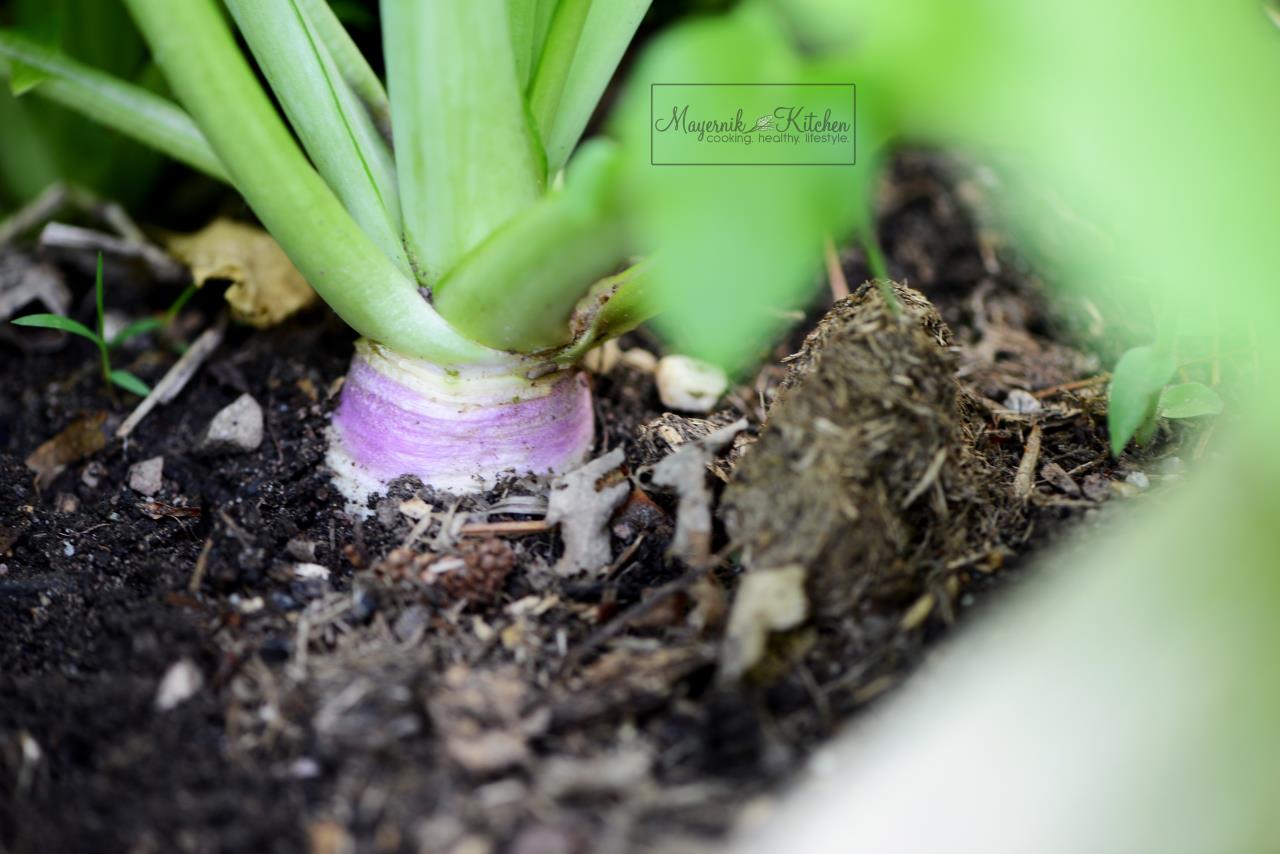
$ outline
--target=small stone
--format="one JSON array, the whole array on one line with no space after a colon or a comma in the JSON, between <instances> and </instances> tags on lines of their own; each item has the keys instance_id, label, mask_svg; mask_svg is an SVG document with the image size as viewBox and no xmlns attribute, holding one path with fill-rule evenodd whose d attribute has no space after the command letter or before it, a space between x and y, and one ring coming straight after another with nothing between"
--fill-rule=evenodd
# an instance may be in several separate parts
<instances>
[{"instance_id":1,"label":"small stone","mask_svg":"<svg viewBox=\"0 0 1280 854\"><path fill-rule=\"evenodd\" d=\"M681 355L665 356L658 362L655 373L659 395L664 406L679 411L706 413L711 411L729 387L728 378L724 371L714 365Z\"/></svg>"},{"instance_id":2,"label":"small stone","mask_svg":"<svg viewBox=\"0 0 1280 854\"><path fill-rule=\"evenodd\" d=\"M313 563L297 563L292 568L292 573L295 578L301 580L312 580L327 581L330 577L330 570L324 566Z\"/></svg>"},{"instance_id":3,"label":"small stone","mask_svg":"<svg viewBox=\"0 0 1280 854\"><path fill-rule=\"evenodd\" d=\"M414 604L401 613L394 623L393 630L396 636L403 642L408 642L416 639L421 632L425 631L429 621L429 613L424 607Z\"/></svg>"},{"instance_id":4,"label":"small stone","mask_svg":"<svg viewBox=\"0 0 1280 854\"><path fill-rule=\"evenodd\" d=\"M622 355L620 347L616 340L609 340L602 345L591 350L583 357L583 366L592 373L599 375L607 375L615 368L620 361Z\"/></svg>"},{"instance_id":5,"label":"small stone","mask_svg":"<svg viewBox=\"0 0 1280 854\"><path fill-rule=\"evenodd\" d=\"M195 695L203 685L203 676L200 671L190 659L184 658L172 664L160 682L155 699L155 707L162 711L170 710Z\"/></svg>"},{"instance_id":6,"label":"small stone","mask_svg":"<svg viewBox=\"0 0 1280 854\"><path fill-rule=\"evenodd\" d=\"M316 557L315 552L316 545L314 542L302 537L293 537L286 545L286 552L296 560L306 563L313 563Z\"/></svg>"},{"instance_id":7,"label":"small stone","mask_svg":"<svg viewBox=\"0 0 1280 854\"><path fill-rule=\"evenodd\" d=\"M88 488L93 489L98 486L102 478L107 473L105 468L99 461L91 461L85 467L81 475L81 482Z\"/></svg>"},{"instance_id":8,"label":"small stone","mask_svg":"<svg viewBox=\"0 0 1280 854\"><path fill-rule=\"evenodd\" d=\"M264 433L264 418L262 408L252 396L244 394L216 414L197 445L197 452L208 455L230 454L254 451L262 444Z\"/></svg>"},{"instance_id":9,"label":"small stone","mask_svg":"<svg viewBox=\"0 0 1280 854\"><path fill-rule=\"evenodd\" d=\"M71 514L76 512L79 508L80 503L78 498L74 494L66 493L59 493L56 499L55 504L57 511L62 514Z\"/></svg>"},{"instance_id":10,"label":"small stone","mask_svg":"<svg viewBox=\"0 0 1280 854\"><path fill-rule=\"evenodd\" d=\"M69 541L64 541L63 555L67 557L71 557L75 555L76 551L75 546Z\"/></svg>"},{"instance_id":11,"label":"small stone","mask_svg":"<svg viewBox=\"0 0 1280 854\"><path fill-rule=\"evenodd\" d=\"M654 354L642 348L631 348L621 353L620 361L623 365L643 373L653 373L656 369L658 361Z\"/></svg>"},{"instance_id":12,"label":"small stone","mask_svg":"<svg viewBox=\"0 0 1280 854\"><path fill-rule=\"evenodd\" d=\"M1041 411L1043 407L1040 401L1027 391L1020 389L1014 389L1007 396L1004 402L1005 408L1016 413L1029 415Z\"/></svg>"},{"instance_id":13,"label":"small stone","mask_svg":"<svg viewBox=\"0 0 1280 854\"><path fill-rule=\"evenodd\" d=\"M1144 491L1150 487L1150 481L1147 475L1140 471L1133 471L1126 475L1125 482L1139 490Z\"/></svg>"},{"instance_id":14,"label":"small stone","mask_svg":"<svg viewBox=\"0 0 1280 854\"><path fill-rule=\"evenodd\" d=\"M131 489L149 498L159 492L162 486L164 459L161 455L136 463L131 466L128 473L128 484Z\"/></svg>"}]
</instances>

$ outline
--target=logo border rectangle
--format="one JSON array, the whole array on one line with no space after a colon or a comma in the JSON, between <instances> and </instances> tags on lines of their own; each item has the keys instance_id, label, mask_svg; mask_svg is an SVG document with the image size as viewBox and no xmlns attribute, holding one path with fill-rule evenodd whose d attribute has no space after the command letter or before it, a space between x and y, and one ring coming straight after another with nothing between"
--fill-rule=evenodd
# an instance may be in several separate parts
<instances>
[{"instance_id":1,"label":"logo border rectangle","mask_svg":"<svg viewBox=\"0 0 1280 854\"><path fill-rule=\"evenodd\" d=\"M699 166L738 167L848 167L857 166L857 86L853 83L683 83L667 82L665 83L651 83L649 128L650 134L650 165L655 167L670 166L680 167ZM680 163L654 162L655 141L654 117L656 88L661 87L771 87L830 87L849 88L853 97L853 121L852 134L853 158L851 162L828 163L720 163L708 162Z\"/></svg>"}]
</instances>

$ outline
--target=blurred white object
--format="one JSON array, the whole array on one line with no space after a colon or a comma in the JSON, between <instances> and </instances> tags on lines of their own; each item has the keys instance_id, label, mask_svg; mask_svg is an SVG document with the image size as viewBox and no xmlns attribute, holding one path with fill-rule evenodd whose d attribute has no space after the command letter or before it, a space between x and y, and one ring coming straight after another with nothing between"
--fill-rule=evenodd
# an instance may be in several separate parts
<instances>
[{"instance_id":1,"label":"blurred white object","mask_svg":"<svg viewBox=\"0 0 1280 854\"><path fill-rule=\"evenodd\" d=\"M728 378L723 370L714 365L682 355L669 355L658 361L655 373L659 395L664 406L678 411L704 413L711 411L728 388Z\"/></svg>"}]
</instances>

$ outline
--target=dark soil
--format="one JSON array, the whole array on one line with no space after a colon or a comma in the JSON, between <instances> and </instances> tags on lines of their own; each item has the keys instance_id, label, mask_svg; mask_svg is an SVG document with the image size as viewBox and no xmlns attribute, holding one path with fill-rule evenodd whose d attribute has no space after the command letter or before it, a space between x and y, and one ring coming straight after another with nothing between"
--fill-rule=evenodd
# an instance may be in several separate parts
<instances>
[{"instance_id":1,"label":"dark soil","mask_svg":"<svg viewBox=\"0 0 1280 854\"><path fill-rule=\"evenodd\" d=\"M708 424L663 414L650 375L624 362L596 379L602 450L624 445L636 488L614 527L614 564L599 580L560 580L547 571L561 547L554 531L497 537L476 524L537 519L543 511L536 488L518 484L461 503L402 485L363 522L346 514L323 469L323 429L350 352L351 335L322 311L266 332L237 327L175 402L151 412L127 443L113 439L36 490L27 455L78 419L105 412L108 437L133 404L103 391L88 344L74 340L49 348L10 328L0 340L0 849L17 852L286 851L674 851L709 846L767 803L834 728L901 681L981 595L1016 577L1021 557L1110 496L1138 491L1123 480L1136 463L1108 458L1097 361L1059 340L1032 277L981 235L935 159L902 158L885 197L880 229L894 270L934 302L955 341L945 363L958 374L990 482L1019 509L964 537L965 554L941 576L929 574L934 605L922 610L917 596L886 597L836 630L857 633L858 643L801 645L776 670L733 685L716 679L718 641L740 568L729 560L702 574L666 557L676 500L647 482L646 468ZM194 454L195 441L213 414L244 392L266 411L267 438L255 453L209 458ZM715 424L745 415L757 428L787 369L777 361L735 394ZM120 362L153 383L175 358L162 341L147 339ZM164 711L155 702L161 679L192 664L202 683L188 699ZM127 486L130 464L162 454L163 490L147 499ZM139 283L108 289L108 305L136 314L167 301ZM209 292L184 314L184 341L215 320L219 299ZM775 356L791 353L832 300L826 295ZM1004 403L1015 389L1038 394L1039 412L1012 412ZM422 581L441 559L460 567L448 586ZM867 272L854 251L843 259L850 282ZM326 567L329 579L298 577L299 562ZM417 523L415 493L434 513ZM624 346L656 346L639 334Z\"/></svg>"}]
</instances>

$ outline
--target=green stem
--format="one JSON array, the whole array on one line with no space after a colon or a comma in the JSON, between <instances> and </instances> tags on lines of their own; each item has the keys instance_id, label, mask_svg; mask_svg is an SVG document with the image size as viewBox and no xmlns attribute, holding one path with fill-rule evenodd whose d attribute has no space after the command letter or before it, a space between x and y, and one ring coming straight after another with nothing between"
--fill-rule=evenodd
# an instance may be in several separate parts
<instances>
[{"instance_id":1,"label":"green stem","mask_svg":"<svg viewBox=\"0 0 1280 854\"><path fill-rule=\"evenodd\" d=\"M530 109L544 139L550 134L564 89L587 17L592 5L592 0L559 0L529 91Z\"/></svg>"},{"instance_id":2,"label":"green stem","mask_svg":"<svg viewBox=\"0 0 1280 854\"><path fill-rule=\"evenodd\" d=\"M381 6L389 88L393 111L396 160L406 241L424 284L434 286L471 250L540 197L545 183L545 165L530 124L517 76L505 0L382 0Z\"/></svg>"},{"instance_id":3,"label":"green stem","mask_svg":"<svg viewBox=\"0 0 1280 854\"><path fill-rule=\"evenodd\" d=\"M571 166L563 190L555 191L500 229L464 259L435 290L435 303L440 313L465 334L492 347L531 353L567 344L571 336L569 321L575 305L592 284L618 268L627 256L622 224L613 210L613 191L621 158L617 147L600 139L584 147Z\"/></svg>"},{"instance_id":4,"label":"green stem","mask_svg":"<svg viewBox=\"0 0 1280 854\"><path fill-rule=\"evenodd\" d=\"M213 149L226 166L237 189L321 297L358 332L397 351L444 365L499 362L509 358L460 337L422 298L414 281L404 276L360 228L308 162L259 85L213 0L127 0L131 11L176 95L206 134Z\"/></svg>"},{"instance_id":5,"label":"green stem","mask_svg":"<svg viewBox=\"0 0 1280 854\"><path fill-rule=\"evenodd\" d=\"M228 175L201 131L186 113L171 102L147 90L87 66L13 32L0 32L0 56L36 69L46 77L35 86L35 94L82 114L112 129L160 151L218 180L229 181Z\"/></svg>"}]
</instances>

